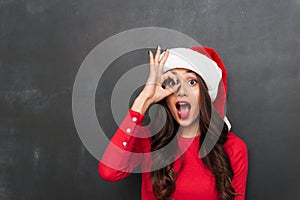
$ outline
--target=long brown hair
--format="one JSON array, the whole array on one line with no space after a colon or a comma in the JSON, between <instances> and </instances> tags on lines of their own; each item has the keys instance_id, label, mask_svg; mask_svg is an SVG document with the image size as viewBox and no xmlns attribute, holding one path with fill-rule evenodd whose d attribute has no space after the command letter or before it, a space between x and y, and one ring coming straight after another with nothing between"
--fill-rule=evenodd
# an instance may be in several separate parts
<instances>
[{"instance_id":1,"label":"long brown hair","mask_svg":"<svg viewBox=\"0 0 300 200\"><path fill-rule=\"evenodd\" d=\"M202 158L203 163L211 170L215 177L216 181L216 189L220 200L231 200L237 195L232 185L233 172L228 155L225 151L223 144L227 141L228 128L224 121L215 109L211 102L210 97L205 83L200 76L199 86L200 84L200 95L201 99L200 104L200 118L199 122L201 134L200 139L200 146L202 147L203 142L206 137L210 138L212 140L218 136L217 142L208 154ZM151 147L151 151L154 152L152 156L152 170L150 175L151 177L152 187L154 194L158 200L166 200L171 199L170 197L175 190L176 184L175 185L177 174L173 167L175 153L177 148L177 140L173 138L176 136L179 125L173 117L166 104L165 98L160 103L165 109L167 117L166 123L160 131L156 135L152 136ZM184 162L184 158L182 155L181 160L181 169ZM217 127L219 127L222 126L221 134ZM200 155L200 148L199 150L199 157ZM204 146L204 152L206 151Z\"/></svg>"}]
</instances>

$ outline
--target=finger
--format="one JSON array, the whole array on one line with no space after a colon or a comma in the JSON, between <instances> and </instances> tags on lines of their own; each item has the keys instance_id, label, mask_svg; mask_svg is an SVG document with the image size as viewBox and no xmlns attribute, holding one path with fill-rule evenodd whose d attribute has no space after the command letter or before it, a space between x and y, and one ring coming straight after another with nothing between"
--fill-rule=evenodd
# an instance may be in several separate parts
<instances>
[{"instance_id":1,"label":"finger","mask_svg":"<svg viewBox=\"0 0 300 200\"><path fill-rule=\"evenodd\" d=\"M148 52L149 56L149 60L150 66L154 64L153 54L152 51L149 50Z\"/></svg>"},{"instance_id":2,"label":"finger","mask_svg":"<svg viewBox=\"0 0 300 200\"><path fill-rule=\"evenodd\" d=\"M166 73L162 74L162 81L167 80L169 78L176 79L176 75L171 72L172 71L167 71Z\"/></svg>"},{"instance_id":3,"label":"finger","mask_svg":"<svg viewBox=\"0 0 300 200\"><path fill-rule=\"evenodd\" d=\"M170 79L172 79L177 85L178 83L178 77L170 71L168 71L162 75L161 79L161 83L162 83Z\"/></svg>"},{"instance_id":4,"label":"finger","mask_svg":"<svg viewBox=\"0 0 300 200\"><path fill-rule=\"evenodd\" d=\"M166 49L166 50L163 56L160 61L160 64L163 65L165 64L168 58L169 54L169 49Z\"/></svg>"},{"instance_id":5,"label":"finger","mask_svg":"<svg viewBox=\"0 0 300 200\"><path fill-rule=\"evenodd\" d=\"M161 48L158 44L157 48L154 60L154 64L157 65L159 64L160 55L161 51Z\"/></svg>"},{"instance_id":6,"label":"finger","mask_svg":"<svg viewBox=\"0 0 300 200\"><path fill-rule=\"evenodd\" d=\"M163 56L161 56L161 58L159 62L159 72L162 73L163 73L164 66L168 58L169 54L169 50L167 48L166 50L163 54Z\"/></svg>"},{"instance_id":7,"label":"finger","mask_svg":"<svg viewBox=\"0 0 300 200\"><path fill-rule=\"evenodd\" d=\"M149 62L150 64L149 73L148 77L147 82L153 82L157 81L155 80L156 78L156 74L155 76L156 72L154 71L156 71L154 67L154 60L153 56L154 58L152 51L149 50L148 52L149 56Z\"/></svg>"},{"instance_id":8,"label":"finger","mask_svg":"<svg viewBox=\"0 0 300 200\"><path fill-rule=\"evenodd\" d=\"M164 97L162 98L165 98L177 92L180 86L180 84L176 85L175 86L164 89L162 90L164 90L163 92L164 96L163 94Z\"/></svg>"}]
</instances>

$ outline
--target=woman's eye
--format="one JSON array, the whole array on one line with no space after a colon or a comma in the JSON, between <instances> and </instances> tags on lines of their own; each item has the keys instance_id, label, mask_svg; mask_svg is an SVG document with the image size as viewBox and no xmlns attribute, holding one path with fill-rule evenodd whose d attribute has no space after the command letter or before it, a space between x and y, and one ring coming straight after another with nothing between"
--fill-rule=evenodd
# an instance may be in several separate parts
<instances>
[{"instance_id":1,"label":"woman's eye","mask_svg":"<svg viewBox=\"0 0 300 200\"><path fill-rule=\"evenodd\" d=\"M197 80L193 79L192 79L188 81L188 84L192 86L196 85L197 84Z\"/></svg>"},{"instance_id":2,"label":"woman's eye","mask_svg":"<svg viewBox=\"0 0 300 200\"><path fill-rule=\"evenodd\" d=\"M176 82L172 79L171 79L168 84L171 86L177 85L176 84Z\"/></svg>"},{"instance_id":3,"label":"woman's eye","mask_svg":"<svg viewBox=\"0 0 300 200\"><path fill-rule=\"evenodd\" d=\"M176 81L170 78L164 81L162 86L164 87L162 88L168 87L172 87L176 85L178 83Z\"/></svg>"}]
</instances>

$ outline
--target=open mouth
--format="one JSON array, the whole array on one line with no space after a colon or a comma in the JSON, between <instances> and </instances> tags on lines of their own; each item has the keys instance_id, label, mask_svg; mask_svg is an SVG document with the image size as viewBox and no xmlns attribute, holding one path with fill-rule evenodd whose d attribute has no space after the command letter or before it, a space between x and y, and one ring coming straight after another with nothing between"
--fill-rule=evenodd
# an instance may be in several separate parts
<instances>
[{"instance_id":1,"label":"open mouth","mask_svg":"<svg viewBox=\"0 0 300 200\"><path fill-rule=\"evenodd\" d=\"M191 106L189 102L183 101L178 101L177 103L176 101L176 106L178 115L181 119L185 119L188 118L188 117L190 113Z\"/></svg>"}]
</instances>

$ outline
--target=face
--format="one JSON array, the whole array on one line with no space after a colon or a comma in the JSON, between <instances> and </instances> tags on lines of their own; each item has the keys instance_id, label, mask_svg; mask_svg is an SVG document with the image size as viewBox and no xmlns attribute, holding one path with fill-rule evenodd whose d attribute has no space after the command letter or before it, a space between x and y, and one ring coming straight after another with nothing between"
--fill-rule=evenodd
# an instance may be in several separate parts
<instances>
[{"instance_id":1,"label":"face","mask_svg":"<svg viewBox=\"0 0 300 200\"><path fill-rule=\"evenodd\" d=\"M174 93L167 97L166 98L167 105L173 116L180 126L186 127L194 125L196 123L198 124L199 113L200 97L200 88L199 83L200 79L195 73L191 71L186 69L177 68L171 70L171 77L170 75L166 82L167 87L171 87L177 84L177 88Z\"/></svg>"}]
</instances>

